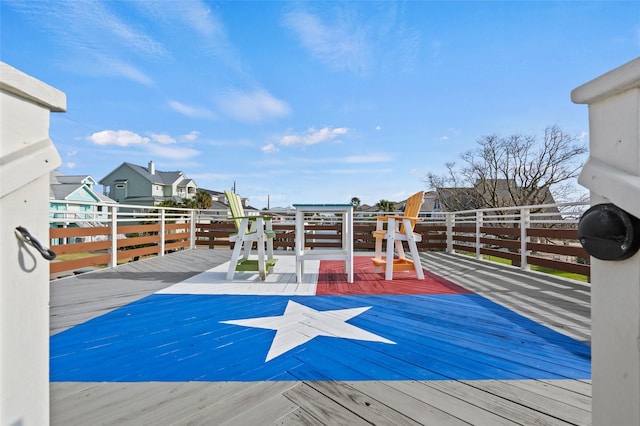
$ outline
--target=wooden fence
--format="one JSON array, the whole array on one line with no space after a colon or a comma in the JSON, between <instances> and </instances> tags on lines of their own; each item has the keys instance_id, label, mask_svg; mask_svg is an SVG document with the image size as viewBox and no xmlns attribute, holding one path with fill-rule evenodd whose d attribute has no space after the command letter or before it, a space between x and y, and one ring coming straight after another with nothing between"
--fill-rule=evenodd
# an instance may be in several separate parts
<instances>
[{"instance_id":1,"label":"wooden fence","mask_svg":"<svg viewBox=\"0 0 640 426\"><path fill-rule=\"evenodd\" d=\"M194 249L230 249L229 235L235 233L234 223L227 219L227 211L202 211L185 209L115 205L88 205L101 208L77 213L77 206L65 201L68 206L66 210L51 210L50 247L58 256L51 264L50 273L53 278L67 274L84 272L89 269L109 267L151 256L161 256L177 250ZM489 256L506 259L516 266L527 269L532 265L590 276L589 257L577 241L577 223L585 204L534 206L498 210L479 210L451 213L442 213L417 224L415 231L423 235L418 247L420 251L435 250L464 253L483 259ZM331 217L319 216L304 226L307 233L306 246L312 249L336 247L340 246L342 226ZM295 244L294 212L259 212L272 215L276 250L294 250ZM359 251L374 251L374 241L371 236L375 226L375 218L355 216L354 223L354 250Z\"/></svg>"}]
</instances>

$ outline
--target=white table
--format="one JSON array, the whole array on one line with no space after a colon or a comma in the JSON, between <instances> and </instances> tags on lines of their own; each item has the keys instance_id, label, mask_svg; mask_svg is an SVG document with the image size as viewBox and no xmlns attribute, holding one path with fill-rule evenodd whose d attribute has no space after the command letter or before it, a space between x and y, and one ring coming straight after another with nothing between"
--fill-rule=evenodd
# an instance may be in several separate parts
<instances>
[{"instance_id":1,"label":"white table","mask_svg":"<svg viewBox=\"0 0 640 426\"><path fill-rule=\"evenodd\" d=\"M295 221L296 229L295 247L296 251L296 278L298 283L301 283L304 270L304 260L344 260L345 264L345 274L347 274L348 282L353 283L353 204L294 204L296 211L296 217ZM305 250L305 213L336 213L342 215L342 246L337 249L321 249Z\"/></svg>"}]
</instances>

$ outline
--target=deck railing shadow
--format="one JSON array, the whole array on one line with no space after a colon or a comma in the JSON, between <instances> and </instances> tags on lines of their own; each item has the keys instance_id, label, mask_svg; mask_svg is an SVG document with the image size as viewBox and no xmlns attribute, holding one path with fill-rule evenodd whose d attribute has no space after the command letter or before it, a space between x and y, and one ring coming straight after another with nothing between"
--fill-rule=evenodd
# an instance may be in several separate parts
<instances>
[{"instance_id":1,"label":"deck railing shadow","mask_svg":"<svg viewBox=\"0 0 640 426\"><path fill-rule=\"evenodd\" d=\"M591 341L590 323L591 319L590 302L591 304L590 284L530 271L524 271L518 268L497 263L477 260L453 254L454 255L429 256L423 255L422 262L427 271L434 269L445 278L464 283L466 288L491 300L502 305L519 307L516 311L540 323L547 323L551 313L553 316L553 324L549 324L561 333L566 334L583 343L590 345Z\"/></svg>"},{"instance_id":2,"label":"deck railing shadow","mask_svg":"<svg viewBox=\"0 0 640 426\"><path fill-rule=\"evenodd\" d=\"M524 329L533 335L544 340L550 344L560 348L577 356L583 358L588 362L591 358L591 352L589 346L590 342L580 342L562 333L553 330L525 316L513 314L514 312L486 298L476 298L475 301L479 306L499 316L520 329Z\"/></svg>"}]
</instances>

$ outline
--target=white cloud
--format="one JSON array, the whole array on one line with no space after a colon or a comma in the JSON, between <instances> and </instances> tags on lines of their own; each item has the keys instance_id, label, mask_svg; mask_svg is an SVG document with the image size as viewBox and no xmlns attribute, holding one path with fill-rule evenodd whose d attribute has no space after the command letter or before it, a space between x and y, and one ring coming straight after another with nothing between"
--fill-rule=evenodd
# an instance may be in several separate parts
<instances>
[{"instance_id":1,"label":"white cloud","mask_svg":"<svg viewBox=\"0 0 640 426\"><path fill-rule=\"evenodd\" d=\"M164 134L151 133L149 138L128 130L105 130L103 131L94 133L86 139L97 145L106 146L113 145L125 147L129 147L137 145L143 147L153 156L180 160L188 159L200 155L200 151L188 147L175 145L176 139L170 135ZM197 137L198 132L193 132L188 135Z\"/></svg>"},{"instance_id":2,"label":"white cloud","mask_svg":"<svg viewBox=\"0 0 640 426\"><path fill-rule=\"evenodd\" d=\"M578 137L577 135L577 140L582 141L589 137L589 133L585 131L583 131Z\"/></svg>"},{"instance_id":3,"label":"white cloud","mask_svg":"<svg viewBox=\"0 0 640 426\"><path fill-rule=\"evenodd\" d=\"M175 139L169 135L163 134L153 134L152 132L151 136L151 140L155 142L157 142L161 144L170 144L177 143Z\"/></svg>"},{"instance_id":4,"label":"white cloud","mask_svg":"<svg viewBox=\"0 0 640 426\"><path fill-rule=\"evenodd\" d=\"M375 175L392 173L394 170L389 168L385 169L376 168L375 170L366 170L350 168L348 169L334 169L326 170L326 173L330 174L339 175L357 175L361 176L368 173L375 173Z\"/></svg>"},{"instance_id":5,"label":"white cloud","mask_svg":"<svg viewBox=\"0 0 640 426\"><path fill-rule=\"evenodd\" d=\"M193 141L197 140L200 134L201 133L197 131L193 131L189 133L181 136L181 139L185 141Z\"/></svg>"},{"instance_id":6,"label":"white cloud","mask_svg":"<svg viewBox=\"0 0 640 426\"><path fill-rule=\"evenodd\" d=\"M273 143L269 143L261 148L263 152L268 153L266 154L278 152L279 151L277 147Z\"/></svg>"},{"instance_id":7,"label":"white cloud","mask_svg":"<svg viewBox=\"0 0 640 426\"><path fill-rule=\"evenodd\" d=\"M171 147L164 145L158 145L154 144L152 145L148 145L149 150L154 156L174 159L175 160L182 160L191 158L200 155L200 151L194 149L183 147Z\"/></svg>"},{"instance_id":8,"label":"white cloud","mask_svg":"<svg viewBox=\"0 0 640 426\"><path fill-rule=\"evenodd\" d=\"M116 53L122 50L130 50L146 56L166 58L169 54L161 43L156 42L150 35L140 31L141 26L125 22L122 15L117 15L106 8L110 4L96 1L84 2L62 2L55 8L47 7L56 18L61 18L65 24L58 29L62 36L73 44L81 44L101 52L110 51Z\"/></svg>"},{"instance_id":9,"label":"white cloud","mask_svg":"<svg viewBox=\"0 0 640 426\"><path fill-rule=\"evenodd\" d=\"M287 103L276 98L265 90L259 90L252 92L242 92L233 90L224 95L219 97L217 101L219 106L226 114L239 121L250 123L258 123L273 118L278 118L290 114L291 109Z\"/></svg>"},{"instance_id":10,"label":"white cloud","mask_svg":"<svg viewBox=\"0 0 640 426\"><path fill-rule=\"evenodd\" d=\"M301 145L305 146L333 140L339 136L349 133L347 128L333 128L325 127L317 131L315 128L308 129L304 134L292 134L283 136L279 141L280 145L286 146L295 145Z\"/></svg>"},{"instance_id":11,"label":"white cloud","mask_svg":"<svg viewBox=\"0 0 640 426\"><path fill-rule=\"evenodd\" d=\"M72 169L76 167L76 163L74 162L67 162L66 164L65 162L65 167L69 169Z\"/></svg>"},{"instance_id":12,"label":"white cloud","mask_svg":"<svg viewBox=\"0 0 640 426\"><path fill-rule=\"evenodd\" d=\"M190 0L188 1L142 1L130 2L142 11L150 20L160 24L164 28L170 28L184 36L191 38L191 33L195 34L197 38L193 40L193 45L197 47L197 54L204 56L214 55L220 58L230 67L235 70L241 70L241 65L238 53L228 38L227 31L218 11L210 7L206 2L199 0Z\"/></svg>"},{"instance_id":13,"label":"white cloud","mask_svg":"<svg viewBox=\"0 0 640 426\"><path fill-rule=\"evenodd\" d=\"M375 127L376 132L377 131L381 131L381 129L382 129L380 125L379 125Z\"/></svg>"},{"instance_id":14,"label":"white cloud","mask_svg":"<svg viewBox=\"0 0 640 426\"><path fill-rule=\"evenodd\" d=\"M366 154L368 155L363 155L340 157L317 157L297 158L295 163L316 164L356 164L377 163L390 162L394 160L394 156L389 154Z\"/></svg>"},{"instance_id":15,"label":"white cloud","mask_svg":"<svg viewBox=\"0 0 640 426\"><path fill-rule=\"evenodd\" d=\"M188 2L182 2L181 6L184 7L184 13L183 17L188 24L197 32L204 37L220 37L224 35L224 27L216 15L211 12L211 9L201 2L195 1L190 1Z\"/></svg>"},{"instance_id":16,"label":"white cloud","mask_svg":"<svg viewBox=\"0 0 640 426\"><path fill-rule=\"evenodd\" d=\"M141 136L133 132L126 130L106 130L94 133L89 136L88 140L95 144L103 146L110 145L124 146L146 144L150 142L149 138Z\"/></svg>"},{"instance_id":17,"label":"white cloud","mask_svg":"<svg viewBox=\"0 0 640 426\"><path fill-rule=\"evenodd\" d=\"M346 163L356 164L359 163L372 163L389 162L393 160L392 156L384 154L370 154L372 155L350 156L346 157L342 160Z\"/></svg>"},{"instance_id":18,"label":"white cloud","mask_svg":"<svg viewBox=\"0 0 640 426\"><path fill-rule=\"evenodd\" d=\"M153 80L148 76L134 66L118 60L114 58L102 58L105 66L104 70L110 70L110 73L114 75L120 76L147 86L153 85Z\"/></svg>"},{"instance_id":19,"label":"white cloud","mask_svg":"<svg viewBox=\"0 0 640 426\"><path fill-rule=\"evenodd\" d=\"M121 77L146 86L153 86L154 82L148 75L133 65L120 59L114 55L102 53L85 49L78 49L81 51L78 55L87 60L80 60L76 61L72 64L64 64L71 72L94 76Z\"/></svg>"},{"instance_id":20,"label":"white cloud","mask_svg":"<svg viewBox=\"0 0 640 426\"><path fill-rule=\"evenodd\" d=\"M216 114L208 109L196 107L184 104L178 101L173 100L168 102L169 106L174 110L186 116L194 118L201 118L216 119Z\"/></svg>"},{"instance_id":21,"label":"white cloud","mask_svg":"<svg viewBox=\"0 0 640 426\"><path fill-rule=\"evenodd\" d=\"M442 136L438 139L442 141L446 141L448 140L452 137L456 138L460 136L461 135L461 131L459 129L453 128L449 128L448 130L447 128L448 135L446 135Z\"/></svg>"},{"instance_id":22,"label":"white cloud","mask_svg":"<svg viewBox=\"0 0 640 426\"><path fill-rule=\"evenodd\" d=\"M346 70L358 73L366 71L369 53L367 44L365 31L354 26L349 20L341 19L334 19L330 23L322 22L318 16L305 12L298 11L289 13L285 16L284 24L295 32L303 46L314 56L323 63L336 70Z\"/></svg>"},{"instance_id":23,"label":"white cloud","mask_svg":"<svg viewBox=\"0 0 640 426\"><path fill-rule=\"evenodd\" d=\"M118 13L111 10L113 3L96 1L71 1L57 3L55 8L46 2L15 2L11 5L46 31L50 31L62 52L66 49L73 59L63 64L73 72L96 76L107 75L125 78L148 86L152 84L152 79L129 61L122 59L129 55L157 58L166 58L170 56L167 50L149 34L141 29L146 27L133 20L129 20L127 14Z\"/></svg>"}]
</instances>

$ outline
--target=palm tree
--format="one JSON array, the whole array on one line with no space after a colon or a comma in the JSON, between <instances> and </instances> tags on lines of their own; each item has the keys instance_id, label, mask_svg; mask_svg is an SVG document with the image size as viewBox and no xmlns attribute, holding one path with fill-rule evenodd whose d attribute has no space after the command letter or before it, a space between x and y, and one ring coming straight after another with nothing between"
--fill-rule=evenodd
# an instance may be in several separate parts
<instances>
[{"instance_id":1,"label":"palm tree","mask_svg":"<svg viewBox=\"0 0 640 426\"><path fill-rule=\"evenodd\" d=\"M175 200L171 199L166 199L161 202L156 204L157 206L164 207L177 207L178 205Z\"/></svg>"},{"instance_id":2,"label":"palm tree","mask_svg":"<svg viewBox=\"0 0 640 426\"><path fill-rule=\"evenodd\" d=\"M395 206L393 202L383 199L378 202L379 209L380 209L385 212L391 212L393 211Z\"/></svg>"},{"instance_id":3,"label":"palm tree","mask_svg":"<svg viewBox=\"0 0 640 426\"><path fill-rule=\"evenodd\" d=\"M212 197L207 191L200 189L196 192L195 198L195 202L196 208L203 209L210 209L212 206Z\"/></svg>"}]
</instances>

